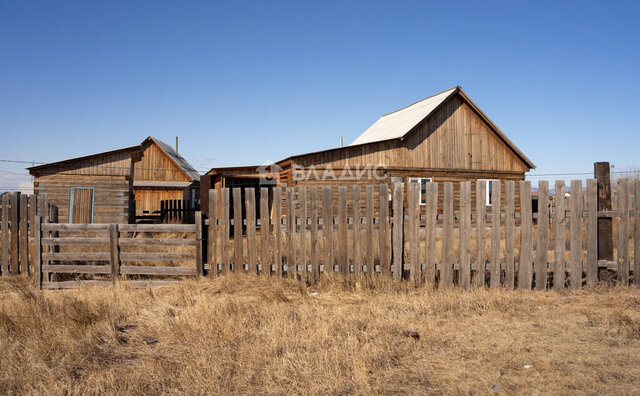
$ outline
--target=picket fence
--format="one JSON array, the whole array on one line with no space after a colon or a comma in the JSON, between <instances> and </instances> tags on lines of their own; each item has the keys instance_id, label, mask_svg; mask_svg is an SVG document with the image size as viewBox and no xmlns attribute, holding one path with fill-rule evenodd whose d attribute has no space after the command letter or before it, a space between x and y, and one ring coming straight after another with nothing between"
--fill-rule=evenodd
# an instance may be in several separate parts
<instances>
[{"instance_id":1,"label":"picket fence","mask_svg":"<svg viewBox=\"0 0 640 396\"><path fill-rule=\"evenodd\" d=\"M538 183L538 213L532 213L530 181L493 183L490 207L485 200L486 183L461 182L454 197L454 183L428 183L423 195L419 185L398 183L363 186L260 188L209 190L208 219L195 212L195 224L57 224L57 208L34 196L3 195L0 228L2 275L33 272L36 285L48 288L67 288L89 283L108 284L119 281L130 281L136 286L170 283L185 276L220 276L232 271L294 278L305 284L314 284L324 273L338 273L348 277L385 276L397 280L442 287L475 285L480 286L531 289L575 289L610 278L622 284L640 285L633 275L640 273L640 227L640 181L621 179L616 186L612 210L598 210L598 188L595 180L571 182L571 194L565 194L565 181L555 181L555 194L551 195L548 181ZM615 260L598 260L598 246L604 236L598 234L598 220L613 218Z\"/></svg>"},{"instance_id":2,"label":"picket fence","mask_svg":"<svg viewBox=\"0 0 640 396\"><path fill-rule=\"evenodd\" d=\"M620 179L615 195L617 199L614 210L597 211L597 180L591 179L586 181L586 192L581 180L572 180L570 197L565 196L565 181L556 181L554 196L550 196L549 181L540 181L538 187L538 213L532 213L531 181L519 181L519 206L516 202L515 181L493 182L490 208L486 203L486 182L476 182L475 204L472 208L471 182L460 182L459 204L454 206L454 183L427 183L426 197L421 197L420 187L415 183L372 186L346 186L335 188L275 187L271 193L266 187L260 190L258 207L254 188L245 188L243 203L241 188L209 190L207 259L209 274L213 276L242 271L291 277L306 283L314 283L322 273L335 272L348 276L369 276L375 273L395 279L446 287L458 284L467 288L470 284L523 289L576 288L597 283L601 269L615 271L615 280L628 285L640 269L640 255L634 255L631 266L630 238L634 248L640 245L640 227L635 208L640 207L640 181L633 182L634 194L630 192L628 179ZM617 231L617 260L598 260L598 218L615 218ZM377 207L374 198L375 188L379 188ZM504 201L500 192L505 188ZM229 203L233 193L233 208ZM488 239L490 248L484 247Z\"/></svg>"}]
</instances>

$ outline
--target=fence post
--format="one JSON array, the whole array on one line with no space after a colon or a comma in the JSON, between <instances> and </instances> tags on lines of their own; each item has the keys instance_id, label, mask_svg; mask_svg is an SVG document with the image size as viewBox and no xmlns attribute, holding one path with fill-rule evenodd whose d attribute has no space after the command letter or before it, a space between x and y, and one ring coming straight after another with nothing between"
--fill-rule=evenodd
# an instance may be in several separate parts
<instances>
[{"instance_id":1,"label":"fence post","mask_svg":"<svg viewBox=\"0 0 640 396\"><path fill-rule=\"evenodd\" d=\"M217 240L218 228L217 221L218 199L218 191L214 189L210 189L208 192L208 218L209 220L207 252L208 253L209 275L218 276L217 251Z\"/></svg>"},{"instance_id":2,"label":"fence post","mask_svg":"<svg viewBox=\"0 0 640 396\"><path fill-rule=\"evenodd\" d=\"M18 274L19 266L19 249L20 251L19 241L20 201L20 192L15 192L11 194L11 257L10 272L13 274Z\"/></svg>"},{"instance_id":3,"label":"fence post","mask_svg":"<svg viewBox=\"0 0 640 396\"><path fill-rule=\"evenodd\" d=\"M19 226L20 242L19 241L20 249L20 267L19 269L21 273L29 274L29 265L28 261L29 246L28 223L29 218L28 213L28 206L29 200L27 195L21 196L20 209L20 222Z\"/></svg>"},{"instance_id":4,"label":"fence post","mask_svg":"<svg viewBox=\"0 0 640 396\"><path fill-rule=\"evenodd\" d=\"M2 194L2 244L1 271L2 275L7 275L9 271L9 242L9 193Z\"/></svg>"},{"instance_id":5,"label":"fence post","mask_svg":"<svg viewBox=\"0 0 640 396\"><path fill-rule=\"evenodd\" d=\"M597 207L598 211L608 211L612 210L610 174L610 166L609 162L596 162L594 165L594 175L597 181L598 198ZM611 217L598 218L598 260L602 260L613 261L613 244L612 221Z\"/></svg>"},{"instance_id":6,"label":"fence post","mask_svg":"<svg viewBox=\"0 0 640 396\"><path fill-rule=\"evenodd\" d=\"M110 224L109 227L110 240L111 260L111 269L112 281L114 285L119 281L120 273L119 235L118 228L118 224Z\"/></svg>"},{"instance_id":7,"label":"fence post","mask_svg":"<svg viewBox=\"0 0 640 396\"><path fill-rule=\"evenodd\" d=\"M33 269L34 273L35 285L38 289L42 289L42 273L41 269L42 261L42 247L41 243L42 233L41 229L42 221L42 216L35 216L33 227L34 245L34 267Z\"/></svg>"},{"instance_id":8,"label":"fence post","mask_svg":"<svg viewBox=\"0 0 640 396\"><path fill-rule=\"evenodd\" d=\"M401 282L403 269L404 221L404 216L403 212L404 204L404 183L393 183L393 223L392 238L393 242L392 246L393 252L393 263L394 267L393 272L393 279Z\"/></svg>"},{"instance_id":9,"label":"fence post","mask_svg":"<svg viewBox=\"0 0 640 396\"><path fill-rule=\"evenodd\" d=\"M196 272L197 276L203 276L203 258L202 227L202 212L198 210L195 214L195 222L196 230L195 234L196 242Z\"/></svg>"}]
</instances>

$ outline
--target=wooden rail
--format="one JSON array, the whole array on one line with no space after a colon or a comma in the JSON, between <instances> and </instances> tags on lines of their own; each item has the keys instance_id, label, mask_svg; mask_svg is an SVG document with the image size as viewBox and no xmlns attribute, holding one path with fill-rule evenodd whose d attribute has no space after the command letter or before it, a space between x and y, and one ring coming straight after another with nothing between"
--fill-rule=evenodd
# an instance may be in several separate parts
<instances>
[{"instance_id":1,"label":"wooden rail","mask_svg":"<svg viewBox=\"0 0 640 396\"><path fill-rule=\"evenodd\" d=\"M134 287L171 284L177 279L158 279L153 277L175 277L194 276L202 274L201 221L192 225L172 224L55 224L36 215L35 223L35 282L38 288L65 289L88 285L108 285L120 282L127 282ZM195 263L188 267L172 265L186 261ZM151 262L165 265L147 265ZM187 249L178 253L174 249ZM196 218L200 219L200 214L196 213ZM165 251L157 250L165 247Z\"/></svg>"}]
</instances>

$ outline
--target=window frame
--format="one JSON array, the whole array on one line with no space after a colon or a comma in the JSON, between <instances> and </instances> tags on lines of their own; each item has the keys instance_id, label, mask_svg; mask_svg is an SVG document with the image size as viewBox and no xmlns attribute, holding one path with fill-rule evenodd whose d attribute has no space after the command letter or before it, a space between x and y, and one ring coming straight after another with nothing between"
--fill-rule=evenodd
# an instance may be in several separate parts
<instances>
[{"instance_id":1,"label":"window frame","mask_svg":"<svg viewBox=\"0 0 640 396\"><path fill-rule=\"evenodd\" d=\"M416 183L420 185L420 205L426 205L426 196L423 195L422 185L422 181L426 179L426 183L430 183L434 181L432 177L409 177L408 179L409 183Z\"/></svg>"},{"instance_id":2,"label":"window frame","mask_svg":"<svg viewBox=\"0 0 640 396\"><path fill-rule=\"evenodd\" d=\"M490 186L491 182L498 182L501 180L497 179L478 179L481 181L485 182L485 205L488 206L492 206L491 197L492 193L491 195L492 190Z\"/></svg>"}]
</instances>

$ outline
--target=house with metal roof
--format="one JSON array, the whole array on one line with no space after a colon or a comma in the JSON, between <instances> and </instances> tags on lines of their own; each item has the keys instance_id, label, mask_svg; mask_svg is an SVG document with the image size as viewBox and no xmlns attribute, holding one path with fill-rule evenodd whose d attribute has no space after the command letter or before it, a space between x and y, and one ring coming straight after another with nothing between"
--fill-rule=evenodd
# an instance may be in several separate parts
<instances>
[{"instance_id":1,"label":"house with metal roof","mask_svg":"<svg viewBox=\"0 0 640 396\"><path fill-rule=\"evenodd\" d=\"M275 163L272 167L215 168L207 173L208 180L202 182L215 188L253 185L257 187L270 180L281 186L302 186L368 184L399 181L420 183L425 191L427 182L452 182L485 180L487 184L487 203L491 202L491 185L494 180L524 180L525 173L535 168L534 164L489 118L467 95L460 86L456 86L381 117L349 145L326 150L291 156Z\"/></svg>"},{"instance_id":2,"label":"house with metal roof","mask_svg":"<svg viewBox=\"0 0 640 396\"><path fill-rule=\"evenodd\" d=\"M197 199L199 186L199 174L173 147L153 137L148 137L139 145L50 163L27 168L34 179L34 192L39 195L44 195L47 201L58 207L59 223L127 223L136 221L136 212L149 213L160 211L161 200Z\"/></svg>"}]
</instances>

